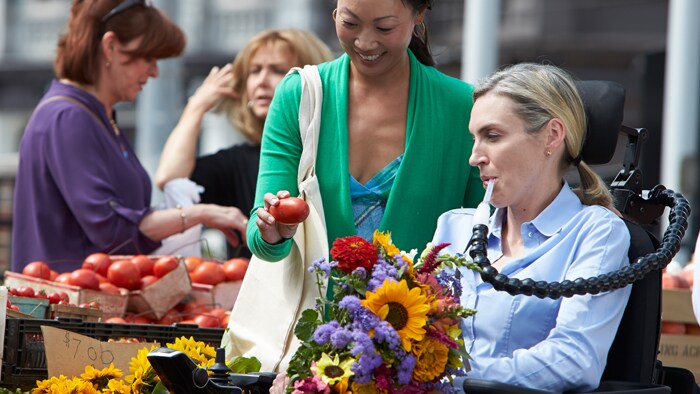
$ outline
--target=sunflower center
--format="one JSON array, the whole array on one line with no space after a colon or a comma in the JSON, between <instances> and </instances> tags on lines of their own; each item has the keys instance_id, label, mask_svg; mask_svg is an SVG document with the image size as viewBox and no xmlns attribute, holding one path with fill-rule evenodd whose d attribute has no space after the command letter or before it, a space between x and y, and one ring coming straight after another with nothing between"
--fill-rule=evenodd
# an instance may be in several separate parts
<instances>
[{"instance_id":1,"label":"sunflower center","mask_svg":"<svg viewBox=\"0 0 700 394\"><path fill-rule=\"evenodd\" d=\"M385 320L389 322L396 331L398 331L405 327L408 321L408 312L404 306L400 303L396 302L390 302L386 304L389 306L389 310L385 319Z\"/></svg>"},{"instance_id":2,"label":"sunflower center","mask_svg":"<svg viewBox=\"0 0 700 394\"><path fill-rule=\"evenodd\" d=\"M324 374L330 378L336 378L340 377L344 375L344 370L338 366L334 365L329 365L331 366L327 366L324 370Z\"/></svg>"}]
</instances>

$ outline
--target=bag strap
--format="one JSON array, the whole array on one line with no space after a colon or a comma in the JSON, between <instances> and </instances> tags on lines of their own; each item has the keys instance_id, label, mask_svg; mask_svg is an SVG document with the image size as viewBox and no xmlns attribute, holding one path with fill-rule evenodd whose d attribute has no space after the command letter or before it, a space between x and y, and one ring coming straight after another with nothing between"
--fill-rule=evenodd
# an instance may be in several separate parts
<instances>
[{"instance_id":1,"label":"bag strap","mask_svg":"<svg viewBox=\"0 0 700 394\"><path fill-rule=\"evenodd\" d=\"M34 111L35 112L40 108L49 103L55 101L63 100L64 101L68 101L81 107L97 122L102 125L109 133L113 133L113 131L109 130L102 120L94 111L78 100L72 97L64 95L57 95L48 98L40 102L37 106Z\"/></svg>"},{"instance_id":2,"label":"bag strap","mask_svg":"<svg viewBox=\"0 0 700 394\"><path fill-rule=\"evenodd\" d=\"M315 174L315 166L320 127L323 98L323 93L322 84L317 66L313 65L307 65L302 68L296 66L290 70L290 73L298 72L302 80L302 91L299 110L299 121L300 133L302 141L302 152L299 163L298 176L298 184L301 184L303 180Z\"/></svg>"}]
</instances>

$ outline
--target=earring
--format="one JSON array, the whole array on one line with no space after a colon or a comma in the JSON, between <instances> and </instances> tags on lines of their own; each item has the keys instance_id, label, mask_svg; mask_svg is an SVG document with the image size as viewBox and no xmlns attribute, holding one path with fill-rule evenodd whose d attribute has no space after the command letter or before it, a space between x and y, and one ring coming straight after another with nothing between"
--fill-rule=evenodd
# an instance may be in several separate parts
<instances>
[{"instance_id":1,"label":"earring","mask_svg":"<svg viewBox=\"0 0 700 394\"><path fill-rule=\"evenodd\" d=\"M247 107L250 109L252 109L254 104L252 100L249 100L247 103Z\"/></svg>"},{"instance_id":2,"label":"earring","mask_svg":"<svg viewBox=\"0 0 700 394\"><path fill-rule=\"evenodd\" d=\"M332 14L332 18L335 22L337 15L337 8L333 10Z\"/></svg>"},{"instance_id":3,"label":"earring","mask_svg":"<svg viewBox=\"0 0 700 394\"><path fill-rule=\"evenodd\" d=\"M424 38L426 34L427 28L424 21L419 24L416 24L414 28L413 35L417 37L418 38Z\"/></svg>"},{"instance_id":4,"label":"earring","mask_svg":"<svg viewBox=\"0 0 700 394\"><path fill-rule=\"evenodd\" d=\"M108 59L105 64L106 68L110 68L111 67L111 63Z\"/></svg>"},{"instance_id":5,"label":"earring","mask_svg":"<svg viewBox=\"0 0 700 394\"><path fill-rule=\"evenodd\" d=\"M546 151L546 155L549 156L551 156L552 153L551 150L547 149Z\"/></svg>"}]
</instances>

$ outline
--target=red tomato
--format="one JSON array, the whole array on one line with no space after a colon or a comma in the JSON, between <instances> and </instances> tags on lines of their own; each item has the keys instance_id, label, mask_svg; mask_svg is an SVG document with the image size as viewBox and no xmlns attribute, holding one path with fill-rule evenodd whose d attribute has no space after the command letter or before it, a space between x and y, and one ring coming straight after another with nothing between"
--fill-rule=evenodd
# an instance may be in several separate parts
<instances>
[{"instance_id":1,"label":"red tomato","mask_svg":"<svg viewBox=\"0 0 700 394\"><path fill-rule=\"evenodd\" d=\"M188 272L192 272L201 264L203 260L199 257L197 256L189 256L184 259L184 262L187 268Z\"/></svg>"},{"instance_id":2,"label":"red tomato","mask_svg":"<svg viewBox=\"0 0 700 394\"><path fill-rule=\"evenodd\" d=\"M196 315L204 313L209 309L199 302L194 301L185 304L181 306L182 317L187 318L185 319L190 319Z\"/></svg>"},{"instance_id":3,"label":"red tomato","mask_svg":"<svg viewBox=\"0 0 700 394\"><path fill-rule=\"evenodd\" d=\"M222 264L210 261L205 261L190 274L192 281L196 283L215 285L220 283L226 280L226 275Z\"/></svg>"},{"instance_id":4,"label":"red tomato","mask_svg":"<svg viewBox=\"0 0 700 394\"><path fill-rule=\"evenodd\" d=\"M210 314L201 314L194 317L194 321L199 327L210 328L220 328L220 319L217 317Z\"/></svg>"},{"instance_id":5,"label":"red tomato","mask_svg":"<svg viewBox=\"0 0 700 394\"><path fill-rule=\"evenodd\" d=\"M78 269L70 273L69 282L70 285L76 286L87 289L99 290L99 280L97 275L94 271L87 269Z\"/></svg>"},{"instance_id":6,"label":"red tomato","mask_svg":"<svg viewBox=\"0 0 700 394\"><path fill-rule=\"evenodd\" d=\"M128 324L126 320L120 317L115 316L109 318L104 321L105 323L122 324Z\"/></svg>"},{"instance_id":7,"label":"red tomato","mask_svg":"<svg viewBox=\"0 0 700 394\"><path fill-rule=\"evenodd\" d=\"M108 281L118 287L121 287L130 290L137 290L141 288L141 273L138 267L129 260L120 260L111 264L108 269L107 276Z\"/></svg>"},{"instance_id":8,"label":"red tomato","mask_svg":"<svg viewBox=\"0 0 700 394\"><path fill-rule=\"evenodd\" d=\"M26 286L22 286L16 289L16 294L17 296L26 297L35 297L36 294L34 289L32 287Z\"/></svg>"},{"instance_id":9,"label":"red tomato","mask_svg":"<svg viewBox=\"0 0 700 394\"><path fill-rule=\"evenodd\" d=\"M156 282L159 278L153 275L145 275L147 276L143 276L140 280L141 286L140 288L143 289Z\"/></svg>"},{"instance_id":10,"label":"red tomato","mask_svg":"<svg viewBox=\"0 0 700 394\"><path fill-rule=\"evenodd\" d=\"M50 304L58 304L60 301L64 301L68 302L69 301L69 297L65 292L59 291L57 292L53 292L48 294L48 297Z\"/></svg>"},{"instance_id":11,"label":"red tomato","mask_svg":"<svg viewBox=\"0 0 700 394\"><path fill-rule=\"evenodd\" d=\"M55 282L70 285L70 279L71 273L60 273L54 280Z\"/></svg>"},{"instance_id":12,"label":"red tomato","mask_svg":"<svg viewBox=\"0 0 700 394\"><path fill-rule=\"evenodd\" d=\"M82 268L91 270L103 276L107 276L108 269L112 262L110 256L104 253L99 252L93 253L86 257L82 265Z\"/></svg>"},{"instance_id":13,"label":"red tomato","mask_svg":"<svg viewBox=\"0 0 700 394\"><path fill-rule=\"evenodd\" d=\"M47 280L51 280L51 270L49 266L45 263L40 261L35 261L29 263L23 268L22 273L24 275L38 278Z\"/></svg>"},{"instance_id":14,"label":"red tomato","mask_svg":"<svg viewBox=\"0 0 700 394\"><path fill-rule=\"evenodd\" d=\"M114 294L121 294L121 292L120 288L113 284L109 282L103 282L99 284L100 291L107 293Z\"/></svg>"},{"instance_id":15,"label":"red tomato","mask_svg":"<svg viewBox=\"0 0 700 394\"><path fill-rule=\"evenodd\" d=\"M662 288L673 289L682 288L681 278L679 276L666 272L662 274Z\"/></svg>"},{"instance_id":16,"label":"red tomato","mask_svg":"<svg viewBox=\"0 0 700 394\"><path fill-rule=\"evenodd\" d=\"M178 267L179 264L177 260L174 256L164 256L157 260L154 264L153 270L155 277L161 278Z\"/></svg>"},{"instance_id":17,"label":"red tomato","mask_svg":"<svg viewBox=\"0 0 700 394\"><path fill-rule=\"evenodd\" d=\"M308 217L309 211L309 205L303 200L296 197L280 198L278 206L270 206L269 211L272 216L281 224L295 224L303 222Z\"/></svg>"},{"instance_id":18,"label":"red tomato","mask_svg":"<svg viewBox=\"0 0 700 394\"><path fill-rule=\"evenodd\" d=\"M59 274L58 272L54 270L50 270L50 278L49 280L53 281L57 278Z\"/></svg>"},{"instance_id":19,"label":"red tomato","mask_svg":"<svg viewBox=\"0 0 700 394\"><path fill-rule=\"evenodd\" d=\"M686 325L683 323L673 322L669 322L663 321L661 327L661 333L669 334L682 335L686 334Z\"/></svg>"},{"instance_id":20,"label":"red tomato","mask_svg":"<svg viewBox=\"0 0 700 394\"><path fill-rule=\"evenodd\" d=\"M224 263L224 271L227 281L235 281L242 280L248 267L249 263L249 259L245 258L233 258Z\"/></svg>"},{"instance_id":21,"label":"red tomato","mask_svg":"<svg viewBox=\"0 0 700 394\"><path fill-rule=\"evenodd\" d=\"M218 327L227 327L230 314L230 311L227 310L222 308L212 308L207 314L215 317L218 319L219 325Z\"/></svg>"},{"instance_id":22,"label":"red tomato","mask_svg":"<svg viewBox=\"0 0 700 394\"><path fill-rule=\"evenodd\" d=\"M171 325L180 321L181 317L180 318L180 313L175 309L173 308L168 311L164 316L159 319L156 323L162 325Z\"/></svg>"},{"instance_id":23,"label":"red tomato","mask_svg":"<svg viewBox=\"0 0 700 394\"><path fill-rule=\"evenodd\" d=\"M135 255L131 260L139 269L141 273L141 276L153 275L154 260L153 260L147 256L143 255Z\"/></svg>"}]
</instances>

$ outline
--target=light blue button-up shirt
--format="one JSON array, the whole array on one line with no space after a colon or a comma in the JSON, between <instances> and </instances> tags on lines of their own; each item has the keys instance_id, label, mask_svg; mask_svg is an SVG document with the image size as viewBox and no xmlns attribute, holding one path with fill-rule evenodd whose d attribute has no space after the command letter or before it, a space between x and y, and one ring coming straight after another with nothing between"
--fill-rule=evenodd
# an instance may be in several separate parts
<instances>
[{"instance_id":1,"label":"light blue button-up shirt","mask_svg":"<svg viewBox=\"0 0 700 394\"><path fill-rule=\"evenodd\" d=\"M477 273L465 269L462 281L463 287L462 304L477 310L477 315L463 320L463 334L467 350L472 357L469 377L555 391L578 390L591 390L597 387L605 367L608 352L616 333L632 287L596 295L577 296L555 300L522 295L512 296L505 292L495 291L491 285L483 282ZM556 198L534 221L524 223L521 228L525 251L523 257L511 260L500 270L503 274L521 279L531 278L537 281L559 281L591 277L617 270L628 264L629 233L623 221L613 213L600 206L584 206L566 183ZM445 253L462 253L472 235L472 209L460 209L447 212L440 216L433 243L450 242ZM501 233L505 210L497 209L490 219L488 258L492 262L502 256Z\"/></svg>"}]
</instances>

